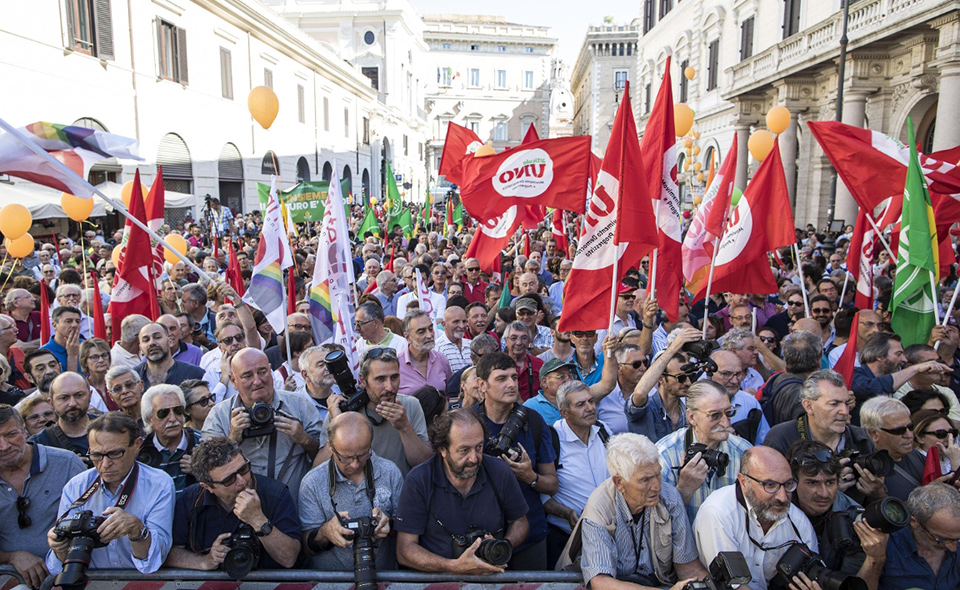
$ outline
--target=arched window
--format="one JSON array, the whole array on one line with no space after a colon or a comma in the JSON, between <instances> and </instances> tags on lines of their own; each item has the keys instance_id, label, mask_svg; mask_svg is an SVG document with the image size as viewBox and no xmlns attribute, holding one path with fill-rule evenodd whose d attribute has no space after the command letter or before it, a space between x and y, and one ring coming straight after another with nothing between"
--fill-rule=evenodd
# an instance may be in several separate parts
<instances>
[{"instance_id":1,"label":"arched window","mask_svg":"<svg viewBox=\"0 0 960 590\"><path fill-rule=\"evenodd\" d=\"M243 182L244 178L242 157L236 145L232 143L228 143L223 146L218 160L219 190L221 204L235 212L242 212L244 208L243 197Z\"/></svg>"},{"instance_id":2,"label":"arched window","mask_svg":"<svg viewBox=\"0 0 960 590\"><path fill-rule=\"evenodd\" d=\"M164 189L189 194L193 194L193 186L192 163L190 152L184 140L178 134L168 133L161 139L156 162L163 167Z\"/></svg>"},{"instance_id":3,"label":"arched window","mask_svg":"<svg viewBox=\"0 0 960 590\"><path fill-rule=\"evenodd\" d=\"M271 150L266 153L263 158L261 164L261 173L265 176L275 175L278 177L280 176L279 167L279 160L274 152Z\"/></svg>"},{"instance_id":4,"label":"arched window","mask_svg":"<svg viewBox=\"0 0 960 590\"><path fill-rule=\"evenodd\" d=\"M297 182L308 182L311 180L311 176L310 167L308 161L303 157L299 157L297 164Z\"/></svg>"}]
</instances>

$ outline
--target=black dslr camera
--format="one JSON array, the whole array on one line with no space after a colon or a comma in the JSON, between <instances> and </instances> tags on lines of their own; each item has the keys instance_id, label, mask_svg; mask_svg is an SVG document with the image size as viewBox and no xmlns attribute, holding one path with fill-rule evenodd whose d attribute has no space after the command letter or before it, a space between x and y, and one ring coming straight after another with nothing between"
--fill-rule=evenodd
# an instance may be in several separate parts
<instances>
[{"instance_id":1,"label":"black dslr camera","mask_svg":"<svg viewBox=\"0 0 960 590\"><path fill-rule=\"evenodd\" d=\"M836 454L839 459L847 458L851 459L849 466L858 465L862 468L869 471L878 477L884 477L892 472L894 468L894 463L887 450L878 450L873 453L861 456L861 452L855 449L846 449ZM854 475L859 478L859 475L854 468Z\"/></svg>"},{"instance_id":2,"label":"black dslr camera","mask_svg":"<svg viewBox=\"0 0 960 590\"><path fill-rule=\"evenodd\" d=\"M681 371L691 377L691 382L696 382L705 373L711 375L718 370L718 366L710 357L711 353L720 347L716 341L708 340L698 340L684 344L681 350L689 355L690 361L681 367Z\"/></svg>"},{"instance_id":3,"label":"black dslr camera","mask_svg":"<svg viewBox=\"0 0 960 590\"><path fill-rule=\"evenodd\" d=\"M162 457L160 452L149 440L145 440L140 449L137 456L137 461L150 467L159 468L162 462Z\"/></svg>"},{"instance_id":4,"label":"black dslr camera","mask_svg":"<svg viewBox=\"0 0 960 590\"><path fill-rule=\"evenodd\" d=\"M273 407L259 400L251 407L245 410L250 417L251 422L251 426L243 430L242 435L244 439L268 436L276 432L275 419L275 412Z\"/></svg>"},{"instance_id":5,"label":"black dslr camera","mask_svg":"<svg viewBox=\"0 0 960 590\"><path fill-rule=\"evenodd\" d=\"M732 590L736 587L752 582L752 575L741 552L719 552L709 565L709 576L702 581L688 582L682 590Z\"/></svg>"},{"instance_id":6,"label":"black dslr camera","mask_svg":"<svg viewBox=\"0 0 960 590\"><path fill-rule=\"evenodd\" d=\"M498 435L490 437L484 448L484 453L494 457L500 457L505 455L512 461L519 461L522 457L522 450L516 441L521 432L526 428L529 409L517 404L511 412Z\"/></svg>"},{"instance_id":7,"label":"black dslr camera","mask_svg":"<svg viewBox=\"0 0 960 590\"><path fill-rule=\"evenodd\" d=\"M821 560L820 555L812 551L806 544L798 542L790 546L782 555L776 566L776 573L769 586L773 590L786 590L797 576L801 572L821 586L822 590L867 590L868 586L862 579L840 571L828 570Z\"/></svg>"},{"instance_id":8,"label":"black dslr camera","mask_svg":"<svg viewBox=\"0 0 960 590\"><path fill-rule=\"evenodd\" d=\"M454 536L452 546L454 559L459 558L478 538L482 540L475 554L480 559L490 564L500 566L505 565L511 560L513 548L509 541L501 539L485 539L489 532L471 527L466 534L459 536Z\"/></svg>"},{"instance_id":9,"label":"black dslr camera","mask_svg":"<svg viewBox=\"0 0 960 590\"><path fill-rule=\"evenodd\" d=\"M369 396L364 388L357 388L357 382L350 370L348 360L344 351L336 350L327 354L324 359L327 369L333 376L342 394L346 399L340 402L339 408L341 412L354 411L361 411L369 402Z\"/></svg>"},{"instance_id":10,"label":"black dslr camera","mask_svg":"<svg viewBox=\"0 0 960 590\"><path fill-rule=\"evenodd\" d=\"M355 590L377 590L378 586L376 582L376 556L374 534L377 524L377 519L365 516L351 519L340 519L341 525L353 532L354 567L355 579Z\"/></svg>"},{"instance_id":11,"label":"black dslr camera","mask_svg":"<svg viewBox=\"0 0 960 590\"><path fill-rule=\"evenodd\" d=\"M222 543L230 548L225 557L221 567L226 574L233 580L242 580L259 564L261 552L261 544L250 525L241 523L233 534Z\"/></svg>"},{"instance_id":12,"label":"black dslr camera","mask_svg":"<svg viewBox=\"0 0 960 590\"><path fill-rule=\"evenodd\" d=\"M714 469L718 477L723 477L729 462L729 456L721 451L709 449L705 444L699 443L690 444L686 450L684 466L698 453L701 453L701 457L707 464L709 468Z\"/></svg>"},{"instance_id":13,"label":"black dslr camera","mask_svg":"<svg viewBox=\"0 0 960 590\"><path fill-rule=\"evenodd\" d=\"M841 553L847 553L859 551L861 547L858 535L853 527L853 523L860 519L864 520L868 525L886 534L890 534L904 528L910 521L910 513L905 503L897 497L888 496L870 504L864 508L852 507L844 511L828 513L826 521L825 532L826 538L834 550Z\"/></svg>"},{"instance_id":14,"label":"black dslr camera","mask_svg":"<svg viewBox=\"0 0 960 590\"><path fill-rule=\"evenodd\" d=\"M63 566L62 572L56 576L53 586L59 586L66 590L83 589L87 583L86 571L89 566L93 549L107 546L101 539L97 530L107 517L94 516L92 511L86 510L76 513L72 516L57 523L54 531L57 541L70 540Z\"/></svg>"}]
</instances>

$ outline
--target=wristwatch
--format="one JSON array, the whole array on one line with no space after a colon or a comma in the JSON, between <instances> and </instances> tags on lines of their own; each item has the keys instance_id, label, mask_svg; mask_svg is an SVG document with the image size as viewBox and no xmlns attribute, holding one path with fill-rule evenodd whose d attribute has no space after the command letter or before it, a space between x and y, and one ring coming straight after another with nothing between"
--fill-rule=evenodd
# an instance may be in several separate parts
<instances>
[{"instance_id":1,"label":"wristwatch","mask_svg":"<svg viewBox=\"0 0 960 590\"><path fill-rule=\"evenodd\" d=\"M268 521L255 533L257 537L264 537L269 535L272 533L274 526Z\"/></svg>"},{"instance_id":2,"label":"wristwatch","mask_svg":"<svg viewBox=\"0 0 960 590\"><path fill-rule=\"evenodd\" d=\"M138 535L134 537L129 537L130 542L141 542L146 540L150 533L150 531L145 523Z\"/></svg>"}]
</instances>

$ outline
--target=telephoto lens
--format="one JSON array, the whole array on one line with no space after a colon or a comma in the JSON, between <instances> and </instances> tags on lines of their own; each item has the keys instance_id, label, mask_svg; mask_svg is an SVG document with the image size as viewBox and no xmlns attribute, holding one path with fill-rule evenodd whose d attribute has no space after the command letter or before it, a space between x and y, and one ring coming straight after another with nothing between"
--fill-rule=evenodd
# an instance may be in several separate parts
<instances>
[{"instance_id":1,"label":"telephoto lens","mask_svg":"<svg viewBox=\"0 0 960 590\"><path fill-rule=\"evenodd\" d=\"M249 525L241 524L237 529L223 544L231 548L227 553L221 566L224 572L233 580L243 580L259 563L261 546L252 529Z\"/></svg>"},{"instance_id":2,"label":"telephoto lens","mask_svg":"<svg viewBox=\"0 0 960 590\"><path fill-rule=\"evenodd\" d=\"M896 497L888 496L866 506L862 515L863 520L872 527L881 531L886 534L892 534L908 525L911 517L909 510L904 502Z\"/></svg>"},{"instance_id":3,"label":"telephoto lens","mask_svg":"<svg viewBox=\"0 0 960 590\"><path fill-rule=\"evenodd\" d=\"M782 555L776 566L776 574L769 584L769 588L776 590L785 590L792 587L793 583L799 574L803 573L810 579L818 583L823 590L868 590L868 586L864 580L841 571L834 571L827 569L821 560L820 555L812 551L806 544L798 542L790 546Z\"/></svg>"},{"instance_id":4,"label":"telephoto lens","mask_svg":"<svg viewBox=\"0 0 960 590\"><path fill-rule=\"evenodd\" d=\"M54 581L54 586L59 586L66 590L79 590L85 587L87 583L86 572L90 563L94 549L106 546L102 541L97 530L107 518L99 516L95 517L92 511L86 510L74 514L71 518L60 521L55 528L54 532L58 540L70 539L61 573L57 575Z\"/></svg>"}]
</instances>

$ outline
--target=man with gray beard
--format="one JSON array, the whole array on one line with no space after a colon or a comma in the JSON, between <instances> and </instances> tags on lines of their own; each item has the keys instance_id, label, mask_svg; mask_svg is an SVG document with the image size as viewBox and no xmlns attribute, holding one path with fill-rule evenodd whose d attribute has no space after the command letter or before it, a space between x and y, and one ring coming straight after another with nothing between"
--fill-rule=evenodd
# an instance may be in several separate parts
<instances>
[{"instance_id":1,"label":"man with gray beard","mask_svg":"<svg viewBox=\"0 0 960 590\"><path fill-rule=\"evenodd\" d=\"M408 348L397 355L399 360L400 383L398 393L402 395L409 395L427 385L432 386L439 390L444 390L446 381L453 373L447 359L435 349L435 339L433 322L427 312L420 310L414 310L407 314L403 322L404 336L408 343Z\"/></svg>"},{"instance_id":2,"label":"man with gray beard","mask_svg":"<svg viewBox=\"0 0 960 590\"><path fill-rule=\"evenodd\" d=\"M65 449L76 453L88 466L93 467L86 455L89 451L89 443L87 433L87 426L91 420L88 414L91 395L91 391L85 380L79 373L65 372L53 379L50 389L49 399L58 417L58 422L31 437L30 441L44 445Z\"/></svg>"},{"instance_id":3,"label":"man with gray beard","mask_svg":"<svg viewBox=\"0 0 960 590\"><path fill-rule=\"evenodd\" d=\"M444 313L442 322L443 330L436 339L436 348L438 352L445 356L449 363L452 371L455 373L473 364L470 357L470 340L464 338L467 330L467 315L463 308L456 306L448 306Z\"/></svg>"}]
</instances>

